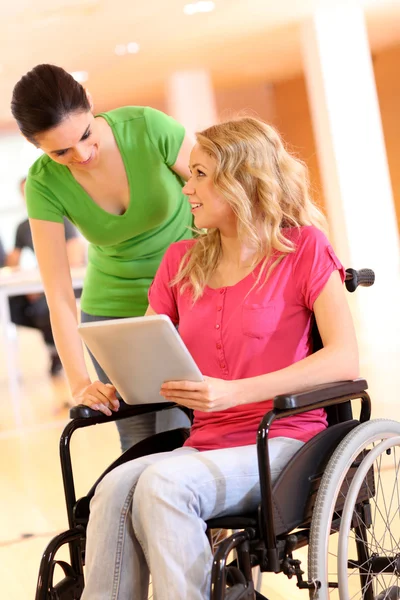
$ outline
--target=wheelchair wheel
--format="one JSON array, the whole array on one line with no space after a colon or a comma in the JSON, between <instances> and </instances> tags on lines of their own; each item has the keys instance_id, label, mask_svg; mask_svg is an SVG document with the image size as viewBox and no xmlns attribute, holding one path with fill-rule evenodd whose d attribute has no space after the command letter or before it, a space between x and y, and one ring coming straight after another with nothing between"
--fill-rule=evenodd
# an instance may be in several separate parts
<instances>
[{"instance_id":1,"label":"wheelchair wheel","mask_svg":"<svg viewBox=\"0 0 400 600\"><path fill-rule=\"evenodd\" d=\"M397 446L400 433L400 423L389 420L380 419L370 421L357 427L344 438L330 459L321 482L314 509L310 537L308 562L309 580L315 586L310 592L310 598L322 600L400 600L400 485L397 480L400 473L400 450Z\"/></svg>"},{"instance_id":2,"label":"wheelchair wheel","mask_svg":"<svg viewBox=\"0 0 400 600\"><path fill-rule=\"evenodd\" d=\"M214 555L221 542L223 542L232 532L238 530L214 529L211 531L212 549ZM256 592L260 592L262 583L262 573L258 565L252 569L253 580L254 584L254 588ZM236 559L236 552L237 551L233 550L233 555Z\"/></svg>"},{"instance_id":3,"label":"wheelchair wheel","mask_svg":"<svg viewBox=\"0 0 400 600\"><path fill-rule=\"evenodd\" d=\"M372 588L374 598L389 598L395 600L400 599L399 577L400 573L400 548L399 539L393 533L394 528L398 533L400 501L398 478L400 463L400 435L383 441L370 451L358 468L349 489L343 510L339 535L338 558L338 572L340 595L341 600L350 600L351 596L348 584L348 577L350 565L349 554L349 540L351 536L351 529L358 529L362 535L364 527L367 535L357 540L362 550L366 550L362 566L354 564L354 570L363 571L363 583L364 595ZM363 492L363 487L370 486L371 470L382 470L382 464L387 470L390 461L394 462L392 472L395 480L389 487L388 477L383 477L381 481L374 481L375 489L369 491L369 495L377 500L381 496L382 500L379 512L374 504L374 516L358 509L357 500ZM377 582L384 583L383 589L378 588ZM365 524L365 516L369 520Z\"/></svg>"}]
</instances>

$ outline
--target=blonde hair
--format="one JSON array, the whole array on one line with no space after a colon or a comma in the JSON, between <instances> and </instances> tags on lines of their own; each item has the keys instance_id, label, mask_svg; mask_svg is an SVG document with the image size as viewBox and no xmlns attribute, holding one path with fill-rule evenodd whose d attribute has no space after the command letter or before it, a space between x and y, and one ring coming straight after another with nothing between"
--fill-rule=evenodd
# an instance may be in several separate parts
<instances>
[{"instance_id":1,"label":"blonde hair","mask_svg":"<svg viewBox=\"0 0 400 600\"><path fill-rule=\"evenodd\" d=\"M237 218L238 237L241 242L255 250L254 267L261 257L265 257L255 285L259 282L271 257L277 257L269 269L263 283L278 263L288 254L295 250L295 245L284 236L283 228L313 225L323 230L327 229L325 218L310 198L307 168L301 161L287 152L279 135L273 127L255 118L245 117L212 126L196 134L198 145L215 160L214 185L230 206ZM188 250L181 262L178 273L170 285L182 284L180 290L191 288L194 302L202 296L207 281L216 268L221 257L221 240L219 229L210 229L206 232L196 230L198 237L195 244Z\"/></svg>"}]
</instances>

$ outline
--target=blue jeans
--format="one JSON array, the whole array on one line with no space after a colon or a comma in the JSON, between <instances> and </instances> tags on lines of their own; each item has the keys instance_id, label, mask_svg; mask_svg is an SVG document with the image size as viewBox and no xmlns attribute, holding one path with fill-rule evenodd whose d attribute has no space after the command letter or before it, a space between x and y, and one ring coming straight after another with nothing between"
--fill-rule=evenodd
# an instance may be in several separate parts
<instances>
[{"instance_id":1,"label":"blue jeans","mask_svg":"<svg viewBox=\"0 0 400 600\"><path fill-rule=\"evenodd\" d=\"M131 461L116 468L101 481L91 502L86 547L86 585L81 600L147 600L149 576L151 572L154 597L158 600L209 600L212 555L206 532L205 520L216 517L255 511L260 501L260 493L256 445L249 446L201 452L189 447L180 448L172 452L150 455ZM281 437L270 440L269 447L272 479L274 482L282 469L303 444L297 440Z\"/></svg>"},{"instance_id":2,"label":"blue jeans","mask_svg":"<svg viewBox=\"0 0 400 600\"><path fill-rule=\"evenodd\" d=\"M122 452L126 450L143 439L160 432L170 430L181 427L190 427L190 421L186 414L178 408L174 408L158 412L150 413L117 421L115 422L119 433ZM93 356L89 351L93 363L98 377L101 382L106 383L111 382L106 374ZM114 317L93 316L81 311L81 322L87 322L102 321L116 318Z\"/></svg>"}]
</instances>

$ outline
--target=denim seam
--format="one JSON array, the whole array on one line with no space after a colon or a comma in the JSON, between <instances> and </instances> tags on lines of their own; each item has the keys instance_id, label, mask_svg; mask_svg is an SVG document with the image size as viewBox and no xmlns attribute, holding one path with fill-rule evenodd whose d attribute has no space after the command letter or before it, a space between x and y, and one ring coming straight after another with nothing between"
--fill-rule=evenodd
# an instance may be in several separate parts
<instances>
[{"instance_id":1,"label":"denim seam","mask_svg":"<svg viewBox=\"0 0 400 600\"><path fill-rule=\"evenodd\" d=\"M114 578L113 579L112 595L111 600L117 600L119 589L121 570L121 561L123 544L126 530L126 520L136 485L130 491L126 499L122 509L120 518L117 542L117 546L115 560Z\"/></svg>"},{"instance_id":2,"label":"denim seam","mask_svg":"<svg viewBox=\"0 0 400 600\"><path fill-rule=\"evenodd\" d=\"M137 528L135 526L133 518L132 523L135 535L141 547L147 563L149 570L150 576L152 576L150 568L150 561L146 546L143 541L143 539L139 536L137 532ZM193 508L193 504L195 503L196 499L195 495L192 490L188 490L190 494L190 497L188 501L188 509ZM153 595L155 591L154 588L154 582L153 585ZM205 521L199 517L203 522ZM211 571L210 576L211 578ZM205 531L204 534L205 536ZM208 539L207 542L208 544Z\"/></svg>"}]
</instances>

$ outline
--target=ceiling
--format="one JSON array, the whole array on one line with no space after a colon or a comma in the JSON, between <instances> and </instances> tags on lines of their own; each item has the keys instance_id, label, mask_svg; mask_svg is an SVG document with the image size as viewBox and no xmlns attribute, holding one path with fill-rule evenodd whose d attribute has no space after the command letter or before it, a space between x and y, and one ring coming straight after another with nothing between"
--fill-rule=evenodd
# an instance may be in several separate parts
<instances>
[{"instance_id":1,"label":"ceiling","mask_svg":"<svg viewBox=\"0 0 400 600\"><path fill-rule=\"evenodd\" d=\"M187 0L27 0L16 0L2 4L0 11L0 127L11 127L12 121L9 106L13 86L24 73L37 64L44 62L60 65L70 71L87 71L89 75L86 85L95 99L96 109L101 110L129 103L146 103L152 98L162 95L167 78L175 70L205 68L210 70L215 86L226 87L248 81L272 81L293 76L301 72L300 23L318 7L336 5L340 2L349 5L357 0L215 0L214 12L187 16L182 9ZM400 0L358 0L364 6L372 51L400 42ZM141 46L137 54L115 55L115 46L135 42Z\"/></svg>"}]
</instances>

